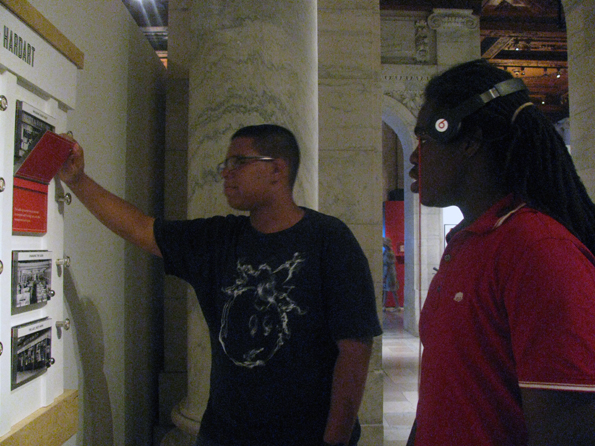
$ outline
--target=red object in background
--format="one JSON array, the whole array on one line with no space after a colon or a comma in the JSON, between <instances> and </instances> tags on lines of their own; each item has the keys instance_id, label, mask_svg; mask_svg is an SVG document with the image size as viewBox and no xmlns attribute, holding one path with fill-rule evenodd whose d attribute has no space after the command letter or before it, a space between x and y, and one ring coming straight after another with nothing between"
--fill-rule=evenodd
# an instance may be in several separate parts
<instances>
[{"instance_id":1,"label":"red object in background","mask_svg":"<svg viewBox=\"0 0 595 446\"><path fill-rule=\"evenodd\" d=\"M32 150L20 164L16 166L16 171L14 175L13 200L13 233L28 235L44 235L47 231L48 185L68 157L74 143L67 139L50 131L46 131Z\"/></svg>"},{"instance_id":2,"label":"red object in background","mask_svg":"<svg viewBox=\"0 0 595 446\"><path fill-rule=\"evenodd\" d=\"M400 307L404 307L404 276L405 272L404 268L405 264L404 251L404 201L386 201L384 204L384 224L385 236L391 239L392 243L392 247L396 258L395 266L396 266L397 279L399 283L399 288L397 291L398 302Z\"/></svg>"}]
</instances>

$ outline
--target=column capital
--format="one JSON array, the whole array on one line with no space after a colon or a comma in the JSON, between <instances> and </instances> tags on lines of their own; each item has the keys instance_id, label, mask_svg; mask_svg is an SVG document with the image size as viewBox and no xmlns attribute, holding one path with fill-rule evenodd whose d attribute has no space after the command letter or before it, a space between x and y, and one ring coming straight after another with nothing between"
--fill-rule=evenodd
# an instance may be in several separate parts
<instances>
[{"instance_id":1,"label":"column capital","mask_svg":"<svg viewBox=\"0 0 595 446\"><path fill-rule=\"evenodd\" d=\"M464 30L475 30L479 28L479 17L473 15L472 10L462 9L437 9L433 9L433 13L428 17L428 24L431 29L443 31Z\"/></svg>"}]
</instances>

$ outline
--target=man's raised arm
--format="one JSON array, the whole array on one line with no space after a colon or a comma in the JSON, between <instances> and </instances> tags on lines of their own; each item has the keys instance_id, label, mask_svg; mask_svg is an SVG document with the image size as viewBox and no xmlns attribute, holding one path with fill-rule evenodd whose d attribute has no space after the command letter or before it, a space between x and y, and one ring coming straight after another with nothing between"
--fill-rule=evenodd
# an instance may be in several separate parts
<instances>
[{"instance_id":1,"label":"man's raised arm","mask_svg":"<svg viewBox=\"0 0 595 446\"><path fill-rule=\"evenodd\" d=\"M75 142L73 151L58 173L59 177L71 190L81 202L98 220L115 233L128 241L157 256L162 256L154 237L153 228L154 218L146 215L136 207L108 191L91 179L84 171L84 155L83 150L79 144ZM61 135L70 139L67 135Z\"/></svg>"}]
</instances>

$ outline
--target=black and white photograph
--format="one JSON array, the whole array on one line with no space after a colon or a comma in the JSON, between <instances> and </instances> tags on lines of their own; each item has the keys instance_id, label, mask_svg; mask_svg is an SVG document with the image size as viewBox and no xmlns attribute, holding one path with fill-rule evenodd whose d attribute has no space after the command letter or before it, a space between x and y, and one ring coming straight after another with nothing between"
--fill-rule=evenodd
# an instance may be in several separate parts
<instances>
[{"instance_id":1,"label":"black and white photograph","mask_svg":"<svg viewBox=\"0 0 595 446\"><path fill-rule=\"evenodd\" d=\"M43 112L28 104L22 101L17 101L15 147L14 163L16 172L44 133L48 130L55 131L54 119Z\"/></svg>"},{"instance_id":2,"label":"black and white photograph","mask_svg":"<svg viewBox=\"0 0 595 446\"><path fill-rule=\"evenodd\" d=\"M53 361L51 355L51 318L45 318L36 321L18 326L12 327L12 372L11 389L14 389L32 380L45 372L50 366Z\"/></svg>"},{"instance_id":3,"label":"black and white photograph","mask_svg":"<svg viewBox=\"0 0 595 446\"><path fill-rule=\"evenodd\" d=\"M13 313L17 310L23 310L30 306L47 302L51 298L52 254L50 251L13 251L12 260L12 307Z\"/></svg>"}]
</instances>

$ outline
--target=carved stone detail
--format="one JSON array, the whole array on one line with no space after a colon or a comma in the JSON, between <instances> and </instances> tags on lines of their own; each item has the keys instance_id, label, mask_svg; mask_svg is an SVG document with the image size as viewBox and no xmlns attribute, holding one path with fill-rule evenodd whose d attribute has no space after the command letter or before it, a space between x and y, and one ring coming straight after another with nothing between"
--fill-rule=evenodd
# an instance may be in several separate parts
<instances>
[{"instance_id":1,"label":"carved stone detail","mask_svg":"<svg viewBox=\"0 0 595 446\"><path fill-rule=\"evenodd\" d=\"M393 74L385 72L382 77L384 94L400 103L410 111L412 115L416 116L423 104L424 98L424 88L431 76L427 75Z\"/></svg>"},{"instance_id":2,"label":"carved stone detail","mask_svg":"<svg viewBox=\"0 0 595 446\"><path fill-rule=\"evenodd\" d=\"M429 45L430 47L430 30L428 24L425 20L417 20L415 23L415 58L417 62L421 63L425 63L429 62L430 58Z\"/></svg>"},{"instance_id":3,"label":"carved stone detail","mask_svg":"<svg viewBox=\"0 0 595 446\"><path fill-rule=\"evenodd\" d=\"M452 30L461 29L474 30L479 28L479 18L473 15L472 10L458 9L435 9L433 14L429 16L428 21L429 27L434 30Z\"/></svg>"}]
</instances>

